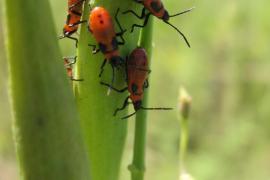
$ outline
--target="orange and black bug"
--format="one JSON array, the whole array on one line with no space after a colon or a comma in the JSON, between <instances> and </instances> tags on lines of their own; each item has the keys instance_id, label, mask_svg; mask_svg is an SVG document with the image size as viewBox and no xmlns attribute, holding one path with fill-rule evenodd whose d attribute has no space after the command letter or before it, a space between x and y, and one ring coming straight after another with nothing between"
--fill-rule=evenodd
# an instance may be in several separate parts
<instances>
[{"instance_id":1,"label":"orange and black bug","mask_svg":"<svg viewBox=\"0 0 270 180\"><path fill-rule=\"evenodd\" d=\"M120 30L119 34L115 32L113 21L109 13L105 8L101 7L95 7L91 12L89 16L89 20L88 24L89 30L92 34L97 42L99 47L97 50L96 45L90 45L89 43L89 46L93 47L93 51L92 51L94 54L100 51L104 54L105 58L101 66L101 70L99 76L100 78L102 74L106 63L107 62L109 62L112 68L113 73L112 80L112 84L114 80L114 69L120 67L124 65L124 59L120 56L119 49L118 45L123 45L125 42L123 35L126 32L122 28L117 18L118 13L119 11L119 7L115 15L115 20ZM122 41L117 40L118 35L120 37Z\"/></svg>"},{"instance_id":2,"label":"orange and black bug","mask_svg":"<svg viewBox=\"0 0 270 180\"><path fill-rule=\"evenodd\" d=\"M73 40L76 42L76 46L77 48L78 39L74 37L70 36L73 34L78 31L79 25L80 24L85 22L87 21L81 21L82 11L83 2L86 0L68 0L68 13L66 23L64 26L63 31L63 35L60 36L59 39L66 38L68 38Z\"/></svg>"},{"instance_id":3,"label":"orange and black bug","mask_svg":"<svg viewBox=\"0 0 270 180\"><path fill-rule=\"evenodd\" d=\"M150 15L153 15L158 18L161 19L167 24L174 28L184 39L189 48L190 46L190 45L187 39L183 33L176 27L170 23L168 22L170 18L170 17L174 17L188 12L192 10L193 8L187 10L173 15L169 15L168 11L165 9L161 0L134 0L134 1L143 5L144 7L142 10L141 15L136 14L134 11L130 10L123 12L123 14L130 13L131 13L140 19L144 19L144 23L142 25L134 24L132 26L131 32L133 32L134 28L137 27L142 28L146 26L148 22ZM146 12L147 9L150 12Z\"/></svg>"},{"instance_id":4,"label":"orange and black bug","mask_svg":"<svg viewBox=\"0 0 270 180\"><path fill-rule=\"evenodd\" d=\"M144 110L170 110L173 108L149 108L143 107L142 102L144 93L144 89L148 87L148 73L149 75L150 71L148 68L148 61L146 51L142 48L135 48L129 56L126 61L126 65L127 85L129 86L120 90L115 88L110 85L103 82L101 82L101 84L109 87L114 90L118 92L123 92L127 90L129 91L130 95L126 98L122 107L116 109L114 115L116 115L118 111L122 110L129 104L128 100L130 99L132 102L135 112L129 115L122 118L123 119L129 118L130 117L134 115L137 111L141 109Z\"/></svg>"},{"instance_id":5,"label":"orange and black bug","mask_svg":"<svg viewBox=\"0 0 270 180\"><path fill-rule=\"evenodd\" d=\"M70 79L70 80L75 81L83 81L83 79L74 79L73 74L73 66L76 62L77 58L77 56L73 57L63 57L64 63L66 69L67 75Z\"/></svg>"}]
</instances>

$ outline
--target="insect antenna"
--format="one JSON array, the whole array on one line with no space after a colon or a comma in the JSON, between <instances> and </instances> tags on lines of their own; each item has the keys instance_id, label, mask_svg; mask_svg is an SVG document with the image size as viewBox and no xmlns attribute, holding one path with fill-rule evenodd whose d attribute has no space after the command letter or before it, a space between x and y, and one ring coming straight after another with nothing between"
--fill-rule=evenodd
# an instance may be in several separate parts
<instances>
[{"instance_id":1,"label":"insect antenna","mask_svg":"<svg viewBox=\"0 0 270 180\"><path fill-rule=\"evenodd\" d=\"M164 107L156 108L148 108L142 107L139 109L146 110L171 110L174 108L162 108ZM133 113L123 117L120 119L126 119L133 116L137 113L138 110Z\"/></svg>"},{"instance_id":2,"label":"insect antenna","mask_svg":"<svg viewBox=\"0 0 270 180\"><path fill-rule=\"evenodd\" d=\"M141 107L141 109L146 110L172 110L174 108L165 108L161 107L157 108L149 108Z\"/></svg>"},{"instance_id":3,"label":"insect antenna","mask_svg":"<svg viewBox=\"0 0 270 180\"><path fill-rule=\"evenodd\" d=\"M193 10L194 9L196 8L194 7L191 8L176 14L168 16L171 17L179 16L179 15L187 13Z\"/></svg>"},{"instance_id":4,"label":"insect antenna","mask_svg":"<svg viewBox=\"0 0 270 180\"><path fill-rule=\"evenodd\" d=\"M185 41L188 46L189 48L190 46L190 45L187 39L183 33L176 27L170 23L166 21L164 21L164 22L172 27L183 37Z\"/></svg>"}]
</instances>

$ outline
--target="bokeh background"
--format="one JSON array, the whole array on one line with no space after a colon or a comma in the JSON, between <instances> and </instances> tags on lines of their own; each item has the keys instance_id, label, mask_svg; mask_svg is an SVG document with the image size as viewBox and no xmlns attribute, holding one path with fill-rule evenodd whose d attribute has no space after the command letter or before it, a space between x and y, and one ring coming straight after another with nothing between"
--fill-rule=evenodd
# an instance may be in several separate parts
<instances>
[{"instance_id":1,"label":"bokeh background","mask_svg":"<svg viewBox=\"0 0 270 180\"><path fill-rule=\"evenodd\" d=\"M159 20L155 20L154 28L152 69L150 87L150 97L149 106L156 107L160 106L177 107L179 86L184 86L193 97L193 101L190 122L190 141L187 159L187 170L196 180L270 180L270 91L270 44L269 39L270 33L270 15L269 11L270 1L266 0L253 1L249 0L229 0L225 1L205 0L198 1L182 0L164 0L164 3L172 14L194 6L197 8L192 12L172 19L171 22L182 30L190 41L192 48L187 48L184 42L174 30ZM149 112L148 126L147 163L146 180L178 180L178 150L179 134L178 111L176 107L174 111L166 112ZM0 18L0 76L0 180L19 180L11 132L11 115L8 101L7 84L7 64L4 50L3 19ZM60 35L66 14L66 0L56 1L50 0L55 19L56 30ZM129 180L129 173L126 168L132 158L133 120L130 120L129 131L121 174L122 180ZM75 54L73 44L64 40L59 43L65 56Z\"/></svg>"}]
</instances>

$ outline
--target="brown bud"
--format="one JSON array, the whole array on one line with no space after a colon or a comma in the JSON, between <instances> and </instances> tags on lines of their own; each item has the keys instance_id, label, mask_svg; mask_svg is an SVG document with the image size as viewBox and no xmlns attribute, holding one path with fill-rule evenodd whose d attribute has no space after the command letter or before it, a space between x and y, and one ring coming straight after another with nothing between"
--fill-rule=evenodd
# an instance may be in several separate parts
<instances>
[{"instance_id":1,"label":"brown bud","mask_svg":"<svg viewBox=\"0 0 270 180\"><path fill-rule=\"evenodd\" d=\"M184 117L182 118L187 119L189 115L192 99L191 97L183 87L181 87L179 91L179 110L181 117Z\"/></svg>"}]
</instances>

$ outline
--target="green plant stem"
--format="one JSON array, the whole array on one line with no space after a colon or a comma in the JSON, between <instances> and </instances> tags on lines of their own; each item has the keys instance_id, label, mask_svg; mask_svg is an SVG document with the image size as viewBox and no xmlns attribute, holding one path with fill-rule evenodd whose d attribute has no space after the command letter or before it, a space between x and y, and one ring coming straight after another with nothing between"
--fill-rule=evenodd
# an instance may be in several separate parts
<instances>
[{"instance_id":1,"label":"green plant stem","mask_svg":"<svg viewBox=\"0 0 270 180\"><path fill-rule=\"evenodd\" d=\"M180 122L180 142L179 144L180 148L179 146L180 153L179 151L180 167L180 171L183 172L185 171L185 160L186 154L188 143L189 130L188 125L188 119L186 118L182 118L182 120Z\"/></svg>"},{"instance_id":2,"label":"green plant stem","mask_svg":"<svg viewBox=\"0 0 270 180\"><path fill-rule=\"evenodd\" d=\"M146 111L140 110L142 111L138 111L136 115L135 128L134 149L133 160L131 165L129 165L129 169L131 173L131 179L134 180L143 180L144 178L145 166L145 150L146 140L147 124L146 119L147 121L147 111ZM139 46L145 48L148 55L149 64L149 68L150 66L152 49L152 36L153 20L151 16L148 23L148 24L141 32L140 43L139 41ZM144 92L143 106L144 104L145 108L147 106L148 96L148 92L147 88Z\"/></svg>"},{"instance_id":3,"label":"green plant stem","mask_svg":"<svg viewBox=\"0 0 270 180\"><path fill-rule=\"evenodd\" d=\"M90 178L87 157L81 134L79 120L70 86L65 72L57 41L57 36L54 30L52 17L49 4L47 0L38 1L36 0L17 0L15 1L5 0L7 31L7 51L9 63L10 83L11 96L14 121L13 129L15 140L17 153L20 166L21 179L30 180L89 180Z\"/></svg>"},{"instance_id":4,"label":"green plant stem","mask_svg":"<svg viewBox=\"0 0 270 180\"><path fill-rule=\"evenodd\" d=\"M98 77L100 71L100 67L104 59L104 55L102 53L92 54L92 49L88 47L88 44L98 44L93 38L87 27L88 26L85 22L81 27L78 49L78 60L76 66L77 73L76 74L77 78L81 78L85 80L81 82L75 82L74 88L82 125L90 159L92 177L96 180L118 180L119 169L121 164L121 159L123 151L127 128L127 120L121 120L121 117L125 115L126 111L120 112L117 116L113 116L115 109L122 106L124 99L129 95L126 93L119 93L112 91L108 97L107 94L107 87L100 85L100 81L110 83L112 72L109 64L106 65L102 78ZM106 8L114 18L117 8L120 8L119 20L124 29L128 29L124 37L126 41L125 46L119 46L123 59L127 56L131 50L135 48L137 44L139 35L139 31L137 29L134 33L130 33L131 25L137 20L131 15L122 15L122 12L129 9L138 9L139 5L131 0L120 0L116 1L106 0L96 0L90 7L101 6ZM116 70L116 73L114 86L119 89L126 87L125 77L126 77L124 70L119 70L121 71ZM90 10L86 1L83 14L83 19L88 20ZM119 32L118 26L115 24L116 32Z\"/></svg>"}]
</instances>

